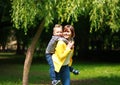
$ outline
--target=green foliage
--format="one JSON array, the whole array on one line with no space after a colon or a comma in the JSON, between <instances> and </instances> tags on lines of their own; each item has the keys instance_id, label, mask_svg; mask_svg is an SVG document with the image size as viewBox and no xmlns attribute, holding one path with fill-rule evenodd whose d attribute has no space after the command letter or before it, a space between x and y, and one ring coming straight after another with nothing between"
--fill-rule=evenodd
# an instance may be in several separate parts
<instances>
[{"instance_id":1,"label":"green foliage","mask_svg":"<svg viewBox=\"0 0 120 85\"><path fill-rule=\"evenodd\" d=\"M54 0L46 0L42 1L42 0L41 1L33 0L12 0L12 10L11 14L12 20L14 24L15 27L19 29L22 28L23 28L25 32L27 31L29 27L35 24L36 20L40 20L44 18L45 20L45 24L46 26L51 23L52 23L54 19L56 19L60 21L59 23L61 23L65 21L69 22L70 18L71 19L71 23L72 22L77 20L77 17L79 13L80 12L76 10L78 10L80 1L74 0L75 1L71 0L58 0L60 1Z\"/></svg>"},{"instance_id":2,"label":"green foliage","mask_svg":"<svg viewBox=\"0 0 120 85\"><path fill-rule=\"evenodd\" d=\"M112 30L113 31L118 31L120 28L120 1L118 0L93 0L92 5L92 9L90 11L90 15L91 27L91 31L94 29L96 31L101 28L103 29L105 26L109 26Z\"/></svg>"},{"instance_id":3,"label":"green foliage","mask_svg":"<svg viewBox=\"0 0 120 85\"><path fill-rule=\"evenodd\" d=\"M111 28L113 32L115 31L119 31L120 27L120 1L118 0L13 0L11 1L12 5L11 16L15 27L19 29L19 28L23 28L25 32L32 26L37 24L35 23L39 20L45 19L45 26L47 26L55 20L59 21L59 23L66 22L72 23L78 20L78 17L83 16L89 16L90 18L91 27L90 31L96 31L100 29L102 30L105 29L106 26Z\"/></svg>"},{"instance_id":4,"label":"green foliage","mask_svg":"<svg viewBox=\"0 0 120 85\"><path fill-rule=\"evenodd\" d=\"M62 1L59 0L59 5L58 3L56 6L56 7L58 11L59 12L57 12L59 17L58 17L61 22L67 21L68 23L70 19L72 21L77 21L78 16L79 12L80 8L79 10L80 4L80 0L66 0L68 1L64 0L60 0Z\"/></svg>"},{"instance_id":5,"label":"green foliage","mask_svg":"<svg viewBox=\"0 0 120 85\"><path fill-rule=\"evenodd\" d=\"M23 28L26 33L27 29L28 28L32 25L33 25L35 21L35 17L37 13L37 8L35 4L34 0L12 0L12 16L11 14L12 20L13 22L15 27L19 29L19 28Z\"/></svg>"}]
</instances>

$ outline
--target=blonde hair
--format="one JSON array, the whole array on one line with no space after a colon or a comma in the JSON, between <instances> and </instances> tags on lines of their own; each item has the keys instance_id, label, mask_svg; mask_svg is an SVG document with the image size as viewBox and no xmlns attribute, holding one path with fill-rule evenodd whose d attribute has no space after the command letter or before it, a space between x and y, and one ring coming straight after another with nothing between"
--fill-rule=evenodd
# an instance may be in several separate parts
<instances>
[{"instance_id":1,"label":"blonde hair","mask_svg":"<svg viewBox=\"0 0 120 85\"><path fill-rule=\"evenodd\" d=\"M55 24L54 28L53 29L54 32L54 29L59 28L63 29L62 28L62 25L60 24Z\"/></svg>"}]
</instances>

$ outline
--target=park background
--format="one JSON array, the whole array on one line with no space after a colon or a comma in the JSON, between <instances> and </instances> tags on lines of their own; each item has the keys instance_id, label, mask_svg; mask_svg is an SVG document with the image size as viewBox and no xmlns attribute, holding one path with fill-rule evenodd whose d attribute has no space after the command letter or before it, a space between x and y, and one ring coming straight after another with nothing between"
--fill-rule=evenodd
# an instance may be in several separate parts
<instances>
[{"instance_id":1,"label":"park background","mask_svg":"<svg viewBox=\"0 0 120 85\"><path fill-rule=\"evenodd\" d=\"M120 58L120 15L119 11L120 5L120 0L113 1L115 0L91 0L84 2L84 0L69 0L67 1L61 0L56 3L56 0L51 1L47 0L43 1L43 0L39 1L23 0L11 0L13 1L7 0L1 0L0 3L0 85L18 85L22 83L22 79L24 71L26 57L28 52L34 53L30 55L30 57L32 62L27 62L30 64L28 69L31 72L28 72L29 78L29 83L35 85L33 84L41 85L50 83L49 73L48 70L49 68L45 59L45 49L52 35L52 29L56 23L61 23L63 26L67 24L71 24L74 26L76 35L75 38L75 50L73 60L74 60L73 65L76 69L80 70L80 75L76 76L71 73L72 84L75 85L118 85L120 77L120 62L119 64ZM55 9L56 5L59 7ZM38 36L36 39L35 35ZM41 29L39 33L39 28ZM45 20L42 19L45 18ZM31 48L31 50L28 49Z\"/></svg>"}]
</instances>

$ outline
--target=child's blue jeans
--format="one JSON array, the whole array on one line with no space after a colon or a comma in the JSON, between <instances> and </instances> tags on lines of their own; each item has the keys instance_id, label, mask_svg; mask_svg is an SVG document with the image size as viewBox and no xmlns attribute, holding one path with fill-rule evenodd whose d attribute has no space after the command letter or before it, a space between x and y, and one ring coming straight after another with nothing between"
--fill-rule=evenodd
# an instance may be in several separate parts
<instances>
[{"instance_id":1,"label":"child's blue jeans","mask_svg":"<svg viewBox=\"0 0 120 85\"><path fill-rule=\"evenodd\" d=\"M54 66L52 58L52 54L46 54L46 59L50 67L49 71L51 79L52 80L56 80L56 75L54 70Z\"/></svg>"}]
</instances>

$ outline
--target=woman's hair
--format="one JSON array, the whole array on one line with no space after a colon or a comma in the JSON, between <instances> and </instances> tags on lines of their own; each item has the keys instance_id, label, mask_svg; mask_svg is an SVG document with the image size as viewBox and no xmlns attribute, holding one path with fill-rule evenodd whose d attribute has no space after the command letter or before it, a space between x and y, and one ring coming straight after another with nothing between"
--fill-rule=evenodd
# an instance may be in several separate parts
<instances>
[{"instance_id":1,"label":"woman's hair","mask_svg":"<svg viewBox=\"0 0 120 85\"><path fill-rule=\"evenodd\" d=\"M72 34L72 38L76 37L75 36L75 34L74 27L71 25L65 25L63 30L64 32L68 30L69 28L71 30Z\"/></svg>"}]
</instances>

